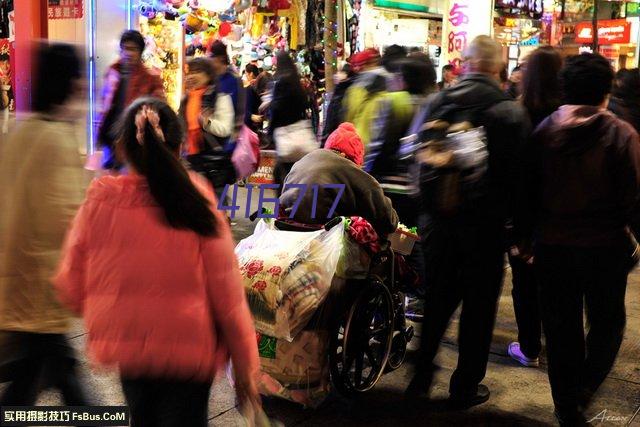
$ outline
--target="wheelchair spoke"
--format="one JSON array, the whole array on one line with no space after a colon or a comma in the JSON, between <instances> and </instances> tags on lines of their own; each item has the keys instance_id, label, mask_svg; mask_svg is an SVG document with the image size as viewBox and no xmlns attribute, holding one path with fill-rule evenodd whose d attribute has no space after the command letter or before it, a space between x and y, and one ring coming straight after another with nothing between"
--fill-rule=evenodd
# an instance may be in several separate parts
<instances>
[{"instance_id":1,"label":"wheelchair spoke","mask_svg":"<svg viewBox=\"0 0 640 427\"><path fill-rule=\"evenodd\" d=\"M364 352L359 352L359 353L356 358L355 375L354 380L356 387L359 387L362 383L363 366L364 362Z\"/></svg>"}]
</instances>

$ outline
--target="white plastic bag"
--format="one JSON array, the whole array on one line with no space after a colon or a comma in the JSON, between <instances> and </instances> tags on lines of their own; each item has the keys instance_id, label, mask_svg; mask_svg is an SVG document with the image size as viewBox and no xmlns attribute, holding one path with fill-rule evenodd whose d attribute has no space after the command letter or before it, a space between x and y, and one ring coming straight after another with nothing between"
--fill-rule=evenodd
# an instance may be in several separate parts
<instances>
[{"instance_id":1,"label":"white plastic bag","mask_svg":"<svg viewBox=\"0 0 640 427\"><path fill-rule=\"evenodd\" d=\"M299 160L307 154L319 147L319 145L309 120L302 120L287 126L276 128L274 131L274 139L276 147L276 151L279 159L285 162L295 162Z\"/></svg>"},{"instance_id":2,"label":"white plastic bag","mask_svg":"<svg viewBox=\"0 0 640 427\"><path fill-rule=\"evenodd\" d=\"M340 225L334 226L330 231L297 232L277 230L261 220L253 235L237 244L236 251L250 308L254 317L256 331L269 336L291 342L298 332L304 327L327 296L342 249L345 228Z\"/></svg>"}]
</instances>

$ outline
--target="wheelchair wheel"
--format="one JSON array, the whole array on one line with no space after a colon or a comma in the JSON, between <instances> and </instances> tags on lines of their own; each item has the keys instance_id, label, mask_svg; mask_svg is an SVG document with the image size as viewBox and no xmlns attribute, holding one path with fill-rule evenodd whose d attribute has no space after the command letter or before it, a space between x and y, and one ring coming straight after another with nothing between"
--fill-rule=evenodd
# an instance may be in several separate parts
<instances>
[{"instance_id":1,"label":"wheelchair wheel","mask_svg":"<svg viewBox=\"0 0 640 427\"><path fill-rule=\"evenodd\" d=\"M358 296L348 312L344 320L333 330L329 352L329 361L333 386L346 395L368 391L376 384L385 369L391 348L393 336L393 308L391 295L386 287L378 280L374 279Z\"/></svg>"},{"instance_id":2,"label":"wheelchair wheel","mask_svg":"<svg viewBox=\"0 0 640 427\"><path fill-rule=\"evenodd\" d=\"M402 364L406 356L408 343L413 335L413 328L407 329L406 325L404 305L404 294L401 292L395 292L392 297L394 302L394 329L392 343L390 352L385 370L385 372L390 372L399 368Z\"/></svg>"}]
</instances>

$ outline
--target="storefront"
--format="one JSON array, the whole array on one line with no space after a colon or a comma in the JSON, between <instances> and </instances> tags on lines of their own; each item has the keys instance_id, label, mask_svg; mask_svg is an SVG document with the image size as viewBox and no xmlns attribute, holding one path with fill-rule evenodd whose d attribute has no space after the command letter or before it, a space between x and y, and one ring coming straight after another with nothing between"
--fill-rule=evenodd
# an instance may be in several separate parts
<instances>
[{"instance_id":1,"label":"storefront","mask_svg":"<svg viewBox=\"0 0 640 427\"><path fill-rule=\"evenodd\" d=\"M389 0L367 0L362 3L360 14L360 28L357 45L359 50L373 47L383 51L387 46L394 45L403 46L409 50L418 50L429 54L435 62L436 67L441 68L439 63L442 41L442 11L440 7L444 2L440 1L414 0L393 1Z\"/></svg>"}]
</instances>

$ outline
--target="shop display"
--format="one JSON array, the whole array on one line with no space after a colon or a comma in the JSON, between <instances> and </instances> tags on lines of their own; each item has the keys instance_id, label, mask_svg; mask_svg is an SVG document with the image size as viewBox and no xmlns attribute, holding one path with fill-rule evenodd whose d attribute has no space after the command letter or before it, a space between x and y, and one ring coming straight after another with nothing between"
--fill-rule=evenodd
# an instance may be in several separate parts
<instances>
[{"instance_id":1,"label":"shop display","mask_svg":"<svg viewBox=\"0 0 640 427\"><path fill-rule=\"evenodd\" d=\"M12 110L15 108L13 96L12 83L12 77L10 59L10 44L8 39L0 39L0 111L6 108Z\"/></svg>"},{"instance_id":2,"label":"shop display","mask_svg":"<svg viewBox=\"0 0 640 427\"><path fill-rule=\"evenodd\" d=\"M170 106L176 110L179 108L182 95L182 89L184 46L184 30L179 21L167 20L161 15L157 15L152 19L140 17L140 29L146 40L146 48L143 54L143 60L146 65L156 72L161 75L167 100Z\"/></svg>"}]
</instances>

